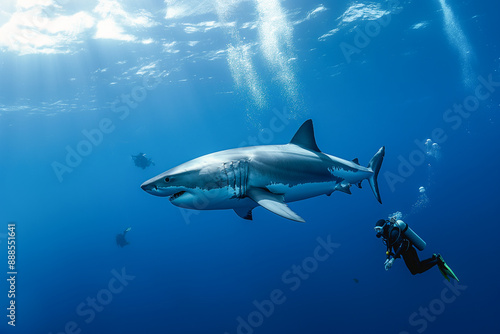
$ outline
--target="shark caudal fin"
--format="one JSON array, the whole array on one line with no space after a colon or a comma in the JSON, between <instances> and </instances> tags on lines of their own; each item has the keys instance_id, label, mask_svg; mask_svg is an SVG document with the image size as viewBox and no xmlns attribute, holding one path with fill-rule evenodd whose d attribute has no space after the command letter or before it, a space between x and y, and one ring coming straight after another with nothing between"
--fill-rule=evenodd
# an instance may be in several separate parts
<instances>
[{"instance_id":1,"label":"shark caudal fin","mask_svg":"<svg viewBox=\"0 0 500 334\"><path fill-rule=\"evenodd\" d=\"M381 197L379 191L378 183L377 179L383 160L385 153L385 146L379 149L377 153L373 156L369 163L368 168L372 170L373 171L373 175L368 179L370 186L376 198L379 202L380 203L382 203Z\"/></svg>"}]
</instances>

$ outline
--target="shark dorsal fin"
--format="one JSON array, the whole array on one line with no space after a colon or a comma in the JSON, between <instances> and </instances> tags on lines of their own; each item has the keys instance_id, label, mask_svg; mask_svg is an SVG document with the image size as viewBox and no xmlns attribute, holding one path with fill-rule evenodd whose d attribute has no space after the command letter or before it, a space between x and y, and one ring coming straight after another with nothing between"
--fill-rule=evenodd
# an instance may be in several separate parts
<instances>
[{"instance_id":1,"label":"shark dorsal fin","mask_svg":"<svg viewBox=\"0 0 500 334\"><path fill-rule=\"evenodd\" d=\"M316 143L314 133L313 124L311 119L305 121L298 130L290 142L291 143L302 147L306 149L318 152L321 152Z\"/></svg>"},{"instance_id":2,"label":"shark dorsal fin","mask_svg":"<svg viewBox=\"0 0 500 334\"><path fill-rule=\"evenodd\" d=\"M358 158L355 158L351 161L357 164L359 164L359 162Z\"/></svg>"}]
</instances>

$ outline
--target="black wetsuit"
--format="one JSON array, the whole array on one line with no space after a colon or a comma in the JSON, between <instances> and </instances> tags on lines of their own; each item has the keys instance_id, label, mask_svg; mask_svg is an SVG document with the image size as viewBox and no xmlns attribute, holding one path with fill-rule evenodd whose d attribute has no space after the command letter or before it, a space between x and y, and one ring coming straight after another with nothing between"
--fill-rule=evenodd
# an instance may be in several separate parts
<instances>
[{"instance_id":1,"label":"black wetsuit","mask_svg":"<svg viewBox=\"0 0 500 334\"><path fill-rule=\"evenodd\" d=\"M398 227L391 223L392 224L384 226L383 239L387 246L388 255L386 259L390 259L391 257L398 258L402 256L408 268L413 275L425 272L437 264L439 260L434 256L426 260L420 261L416 250L409 240L406 239Z\"/></svg>"},{"instance_id":2,"label":"black wetsuit","mask_svg":"<svg viewBox=\"0 0 500 334\"><path fill-rule=\"evenodd\" d=\"M123 247L129 244L129 243L125 238L125 236L127 232L127 230L126 230L122 233L124 234L118 234L116 237L116 242L118 246Z\"/></svg>"},{"instance_id":3,"label":"black wetsuit","mask_svg":"<svg viewBox=\"0 0 500 334\"><path fill-rule=\"evenodd\" d=\"M146 158L144 153L139 153L138 155L134 156L132 154L132 158L136 166L141 168L144 169L150 166L151 165L155 166L155 163L150 158Z\"/></svg>"}]
</instances>

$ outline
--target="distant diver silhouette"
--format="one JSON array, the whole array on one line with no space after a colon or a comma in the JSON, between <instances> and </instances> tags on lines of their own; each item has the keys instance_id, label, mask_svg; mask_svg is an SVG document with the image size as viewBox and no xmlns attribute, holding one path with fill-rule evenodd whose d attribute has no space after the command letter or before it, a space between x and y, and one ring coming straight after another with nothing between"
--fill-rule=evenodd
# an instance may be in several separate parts
<instances>
[{"instance_id":1,"label":"distant diver silhouette","mask_svg":"<svg viewBox=\"0 0 500 334\"><path fill-rule=\"evenodd\" d=\"M146 158L146 154L141 152L137 155L134 156L134 155L131 156L133 160L135 165L140 168L145 169L151 165L155 166L155 163L150 158Z\"/></svg>"},{"instance_id":2,"label":"distant diver silhouette","mask_svg":"<svg viewBox=\"0 0 500 334\"><path fill-rule=\"evenodd\" d=\"M441 273L448 281L452 278L459 281L457 277L446 263L440 254L433 254L431 258L420 261L416 251L415 247L421 251L425 248L426 244L404 221L394 218L388 220L381 219L376 222L375 230L377 238L382 238L387 247L386 253L387 257L384 264L385 270L389 270L393 266L394 260L402 256L405 263L412 275L422 273L437 265Z\"/></svg>"},{"instance_id":3,"label":"distant diver silhouette","mask_svg":"<svg viewBox=\"0 0 500 334\"><path fill-rule=\"evenodd\" d=\"M116 241L117 245L123 248L125 246L129 244L130 244L125 238L126 233L130 231L131 229L131 227L129 227L122 232L124 233L117 234L116 237Z\"/></svg>"}]
</instances>

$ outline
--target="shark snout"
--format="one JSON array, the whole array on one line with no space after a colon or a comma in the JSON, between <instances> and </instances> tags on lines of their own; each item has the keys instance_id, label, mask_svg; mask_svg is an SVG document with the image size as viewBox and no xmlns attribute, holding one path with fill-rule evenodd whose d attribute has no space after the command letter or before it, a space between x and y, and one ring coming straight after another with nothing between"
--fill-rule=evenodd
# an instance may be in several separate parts
<instances>
[{"instance_id":1,"label":"shark snout","mask_svg":"<svg viewBox=\"0 0 500 334\"><path fill-rule=\"evenodd\" d=\"M156 185L151 183L146 182L141 185L141 189L142 189L147 192L149 192L153 190L157 190L157 186Z\"/></svg>"},{"instance_id":2,"label":"shark snout","mask_svg":"<svg viewBox=\"0 0 500 334\"><path fill-rule=\"evenodd\" d=\"M158 179L153 181L150 180L145 182L141 185L141 189L152 195L162 197L170 196L177 191L175 191L169 188L167 188L158 183Z\"/></svg>"}]
</instances>

